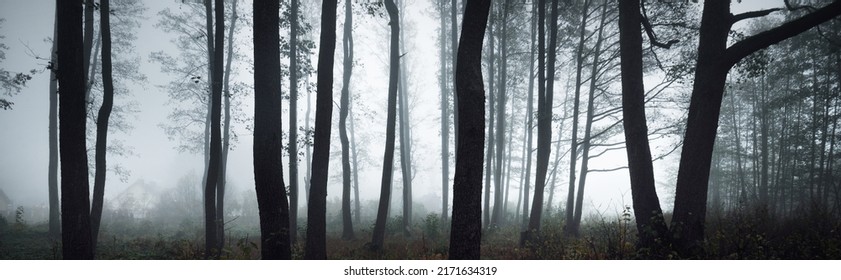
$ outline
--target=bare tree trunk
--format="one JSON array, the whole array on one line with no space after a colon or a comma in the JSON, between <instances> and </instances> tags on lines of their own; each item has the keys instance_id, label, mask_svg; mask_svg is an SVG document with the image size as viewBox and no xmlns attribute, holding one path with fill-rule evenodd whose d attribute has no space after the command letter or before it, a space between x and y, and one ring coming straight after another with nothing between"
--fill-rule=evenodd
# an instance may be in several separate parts
<instances>
[{"instance_id":1,"label":"bare tree trunk","mask_svg":"<svg viewBox=\"0 0 841 280\"><path fill-rule=\"evenodd\" d=\"M669 232L663 217L656 191L653 167L650 150L645 112L645 94L643 74L643 57L640 6L640 0L626 0L619 2L619 21L623 122L634 212L639 237L637 247L641 249L652 249L650 254L653 258L658 256L659 248L668 248Z\"/></svg>"},{"instance_id":2,"label":"bare tree trunk","mask_svg":"<svg viewBox=\"0 0 841 280\"><path fill-rule=\"evenodd\" d=\"M202 189L204 190L207 185L207 177L209 173L210 145L211 133L212 89L214 57L214 46L213 11L212 0L204 0L205 8L206 27L205 25L207 52L207 77L208 85L207 92L205 124L204 141L204 171L202 181ZM203 199L203 204L207 204L206 197L202 195ZM207 213L205 213L205 219L207 219Z\"/></svg>"},{"instance_id":3,"label":"bare tree trunk","mask_svg":"<svg viewBox=\"0 0 841 280\"><path fill-rule=\"evenodd\" d=\"M538 101L538 154L536 172L536 178L534 200L532 204L529 226L529 231L537 235L540 229L543 207L543 199L550 151L551 137L552 106L553 98L553 86L555 67L555 52L557 29L557 1L553 1L552 12L550 19L550 28L548 62L546 68L539 66L538 69L544 69L548 75L545 79L538 78L546 82L544 90L539 90ZM542 19L545 13L545 0L541 0L539 5L541 5L539 13ZM545 43L541 43L539 39L540 54L544 48ZM540 24L542 29L544 20L540 19ZM538 58L542 65L543 58ZM545 34L542 30L539 34Z\"/></svg>"},{"instance_id":4,"label":"bare tree trunk","mask_svg":"<svg viewBox=\"0 0 841 280\"><path fill-rule=\"evenodd\" d=\"M584 194L584 189L586 185L586 179L588 171L589 156L590 148L592 141L591 137L592 125L594 117L594 106L597 83L599 75L599 67L602 44L603 42L603 31L606 24L607 10L607 3L603 3L602 7L600 23L593 57L589 89L588 100L587 114L585 122L585 130L581 149L582 155L579 180L575 208L574 219L572 222L572 234L578 237L582 217Z\"/></svg>"},{"instance_id":5,"label":"bare tree trunk","mask_svg":"<svg viewBox=\"0 0 841 280\"><path fill-rule=\"evenodd\" d=\"M512 122L512 125L509 125L506 134L508 139L507 143L506 154L505 179L505 183L504 200L502 213L503 223L508 224L509 222L507 218L509 198L511 183L511 174L513 147L513 128L514 126ZM514 105L512 102L510 114L510 118L514 119Z\"/></svg>"},{"instance_id":6,"label":"bare tree trunk","mask_svg":"<svg viewBox=\"0 0 841 280\"><path fill-rule=\"evenodd\" d=\"M347 132L346 124L349 111L349 96L350 80L352 73L353 54L352 23L352 13L350 1L345 1L345 17L343 39L343 51L344 55L343 70L343 86L341 91L339 128L342 151L342 172L343 176L342 201L342 220L343 226L342 239L349 240L354 238L353 221L352 222L350 201L351 191L351 173L349 143Z\"/></svg>"},{"instance_id":7,"label":"bare tree trunk","mask_svg":"<svg viewBox=\"0 0 841 280\"><path fill-rule=\"evenodd\" d=\"M495 198L493 214L491 221L491 227L498 227L502 222L504 213L502 209L504 207L502 183L503 166L504 160L505 124L506 88L507 78L506 74L507 68L507 36L506 32L507 28L508 10L509 0L506 0L503 5L502 29L501 34L496 36L501 37L500 56L501 62L498 68L500 77L498 95L497 121L496 134L496 147L495 178ZM489 95L493 95L492 91Z\"/></svg>"},{"instance_id":8,"label":"bare tree trunk","mask_svg":"<svg viewBox=\"0 0 841 280\"><path fill-rule=\"evenodd\" d=\"M359 179L358 181L359 166L357 152L357 146L355 138L355 130L354 119L353 115L352 106L353 102L349 102L348 106L349 111L350 125L350 145L352 154L353 168L352 172L353 176L354 196L354 222L360 225L361 219L360 199L359 190Z\"/></svg>"},{"instance_id":9,"label":"bare tree trunk","mask_svg":"<svg viewBox=\"0 0 841 280\"><path fill-rule=\"evenodd\" d=\"M457 131L459 135L457 142L456 168L453 187L454 193L452 223L450 235L449 259L479 259L480 255L481 229L481 197L483 156L482 152L484 125L484 93L481 68L482 44L491 4L489 0L468 0L463 19L463 26L456 67L456 93L460 101L456 111L459 116L460 127Z\"/></svg>"},{"instance_id":10,"label":"bare tree trunk","mask_svg":"<svg viewBox=\"0 0 841 280\"><path fill-rule=\"evenodd\" d=\"M451 44L451 66L452 90L456 91L457 86L456 82L456 78L458 42L458 31L459 29L457 19L457 0L452 0L451 3L450 25L451 27L450 32ZM456 93L453 97L453 106L454 110L453 117L454 134L453 136L455 145L454 146L454 150L456 154L458 149L459 125L458 114L454 112L458 109L458 96ZM462 0L462 4L466 5L466 0Z\"/></svg>"},{"instance_id":11,"label":"bare tree trunk","mask_svg":"<svg viewBox=\"0 0 841 280\"><path fill-rule=\"evenodd\" d=\"M57 44L57 58L63 67L56 74L60 88L59 103L59 138L61 165L61 194L62 252L64 259L94 259L91 235L88 169L86 147L86 130L85 73L83 62L82 30L78 27L82 24L82 8L81 1L56 0L58 29Z\"/></svg>"},{"instance_id":12,"label":"bare tree trunk","mask_svg":"<svg viewBox=\"0 0 841 280\"><path fill-rule=\"evenodd\" d=\"M106 154L108 127L109 120L113 105L114 90L113 85L112 71L111 52L110 11L109 0L100 0L100 28L102 40L102 68L103 90L103 100L97 116L97 128L95 148L95 174L93 195L93 199L91 209L91 234L93 250L95 254L103 207L106 172Z\"/></svg>"},{"instance_id":13,"label":"bare tree trunk","mask_svg":"<svg viewBox=\"0 0 841 280\"><path fill-rule=\"evenodd\" d=\"M231 98L230 85L230 77L233 60L233 38L236 27L236 21L238 20L237 7L237 0L233 0L232 5L232 14L230 20L231 23L228 32L228 44L227 49L228 57L225 65L223 87L225 103L224 113L225 117L224 121L223 144L220 159L220 166L217 196L216 209L218 221L217 224L217 232L219 243L219 248L224 248L225 244L224 219L224 210L227 162L227 158L230 144L230 122L231 118L230 113L231 110L230 105Z\"/></svg>"},{"instance_id":14,"label":"bare tree trunk","mask_svg":"<svg viewBox=\"0 0 841 280\"><path fill-rule=\"evenodd\" d=\"M297 240L297 227L299 194L298 161L298 123L297 119L298 109L297 105L298 97L298 76L299 72L298 65L298 43L297 36L299 25L298 21L299 7L299 0L291 0L290 15L290 50L289 55L290 83L289 136L289 198L290 218L289 222L290 234L290 242L293 246Z\"/></svg>"},{"instance_id":15,"label":"bare tree trunk","mask_svg":"<svg viewBox=\"0 0 841 280\"><path fill-rule=\"evenodd\" d=\"M205 221L206 245L206 250L205 254L207 258L219 258L222 248L218 247L218 225L219 221L216 212L216 205L220 167L221 147L221 126L220 128L221 117L222 72L224 36L224 5L223 0L215 0L215 36L213 58L212 63L214 64L213 69L211 103L211 126L210 155L207 174L207 181L205 187L205 210L206 214Z\"/></svg>"},{"instance_id":16,"label":"bare tree trunk","mask_svg":"<svg viewBox=\"0 0 841 280\"><path fill-rule=\"evenodd\" d=\"M261 254L263 259L291 259L291 251L288 204L286 198L286 191L283 180L282 145L282 125L280 83L280 72L279 1L254 1L253 5L254 73L255 96L254 129L254 143L253 147L255 188L260 216L261 244Z\"/></svg>"},{"instance_id":17,"label":"bare tree trunk","mask_svg":"<svg viewBox=\"0 0 841 280\"><path fill-rule=\"evenodd\" d=\"M441 111L441 144L442 184L442 197L441 220L442 226L447 224L448 217L447 213L449 209L448 205L449 199L449 122L450 115L449 110L449 96L446 84L447 79L446 70L447 69L446 62L446 16L444 8L444 0L439 0L438 6L440 13L440 54L440 71Z\"/></svg>"},{"instance_id":18,"label":"bare tree trunk","mask_svg":"<svg viewBox=\"0 0 841 280\"><path fill-rule=\"evenodd\" d=\"M308 207L308 217L306 246L304 259L326 259L326 208L327 182L329 163L331 124L333 100L332 99L333 69L336 40L335 40L337 0L324 0L322 9L321 22L321 35L319 49L318 69L316 123L313 161L311 169L313 170Z\"/></svg>"},{"instance_id":19,"label":"bare tree trunk","mask_svg":"<svg viewBox=\"0 0 841 280\"><path fill-rule=\"evenodd\" d=\"M389 15L391 32L390 47L390 67L388 91L386 136L381 187L377 216L371 244L371 249L377 251L381 250L383 245L385 232L385 226L388 215L390 203L392 184L395 138L396 112L398 84L400 64L399 57L399 37L400 25L398 9L393 0L386 0L385 5Z\"/></svg>"},{"instance_id":20,"label":"bare tree trunk","mask_svg":"<svg viewBox=\"0 0 841 280\"><path fill-rule=\"evenodd\" d=\"M51 62L49 89L49 152L48 175L49 213L49 233L51 238L61 238L61 227L59 202L58 181L59 164L58 160L59 154L58 147L59 143L58 134L58 83L56 75L58 63L57 59L58 25L58 11L56 11L54 30L53 42L51 50Z\"/></svg>"},{"instance_id":21,"label":"bare tree trunk","mask_svg":"<svg viewBox=\"0 0 841 280\"><path fill-rule=\"evenodd\" d=\"M491 215L490 198L492 182L492 173L496 178L497 174L493 174L494 154L496 148L495 143L494 131L495 127L495 97L494 90L495 80L494 75L496 70L494 65L495 60L494 53L495 49L494 24L495 18L493 14L492 9L488 25L489 30L488 35L489 46L488 51L488 93L488 112L489 119L487 129L487 141L485 171L485 185L484 200L483 218L485 228L491 228Z\"/></svg>"},{"instance_id":22,"label":"bare tree trunk","mask_svg":"<svg viewBox=\"0 0 841 280\"><path fill-rule=\"evenodd\" d=\"M398 87L398 99L399 107L398 116L399 120L401 167L403 186L403 212L402 223L403 233L406 237L411 236L411 227L413 216L412 212L413 194L412 152L411 121L408 98L409 98L409 88L406 67L406 63L400 63ZM400 32L399 41L402 55L407 53L404 37L405 32ZM399 1L400 5L399 9L401 19L405 10L406 1ZM400 21L401 29L404 22Z\"/></svg>"},{"instance_id":23,"label":"bare tree trunk","mask_svg":"<svg viewBox=\"0 0 841 280\"><path fill-rule=\"evenodd\" d=\"M525 176L520 178L523 183L523 202L522 213L521 232L526 232L528 227L529 217L528 213L529 207L529 196L531 169L532 162L533 122L534 118L533 114L534 80L535 76L534 71L535 37L536 25L537 3L532 1L531 37L530 49L529 78L528 94L526 114L524 139L526 148L524 149L525 166L524 172ZM522 247L525 235L521 233L521 245ZM539 71L543 72L541 63ZM543 36L542 31L539 36ZM542 79L540 83L542 86Z\"/></svg>"},{"instance_id":24,"label":"bare tree trunk","mask_svg":"<svg viewBox=\"0 0 841 280\"><path fill-rule=\"evenodd\" d=\"M310 189L312 174L312 145L306 145L306 160L307 172L305 180L305 200L309 204ZM305 115L305 130L309 134L310 129L311 131L310 119L312 104L311 105L312 94L308 92L307 95L307 107ZM309 138L309 135L306 137Z\"/></svg>"},{"instance_id":25,"label":"bare tree trunk","mask_svg":"<svg viewBox=\"0 0 841 280\"><path fill-rule=\"evenodd\" d=\"M579 148L578 147L578 124L579 126L578 116L580 112L580 100L584 59L584 46L586 39L586 27L589 14L590 0L585 0L583 6L583 11L579 25L579 33L578 44L576 54L576 73L574 99L573 104L571 141L569 168L568 194L565 214L567 223L564 228L564 232L567 236L576 235L574 214L576 205L575 200L575 184L576 178L575 174Z\"/></svg>"},{"instance_id":26,"label":"bare tree trunk","mask_svg":"<svg viewBox=\"0 0 841 280\"><path fill-rule=\"evenodd\" d=\"M401 63L401 67L398 97L399 108L400 138L401 167L403 186L403 211L402 224L404 236L411 236L412 207L412 179L413 179L411 167L411 142L408 104L407 100L408 96L404 63ZM402 38L401 32L401 45L403 45Z\"/></svg>"}]
</instances>

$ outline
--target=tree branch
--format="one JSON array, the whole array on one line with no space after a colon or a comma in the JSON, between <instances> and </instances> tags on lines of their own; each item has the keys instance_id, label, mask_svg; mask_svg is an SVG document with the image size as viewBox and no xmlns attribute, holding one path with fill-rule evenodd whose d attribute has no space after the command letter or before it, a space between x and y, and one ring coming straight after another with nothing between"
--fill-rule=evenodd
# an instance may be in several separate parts
<instances>
[{"instance_id":1,"label":"tree branch","mask_svg":"<svg viewBox=\"0 0 841 280\"><path fill-rule=\"evenodd\" d=\"M733 45L726 49L723 58L727 66L732 66L745 57L759 50L799 34L811 28L829 20L841 14L841 0L837 0L832 3L811 13L767 31L751 36Z\"/></svg>"},{"instance_id":2,"label":"tree branch","mask_svg":"<svg viewBox=\"0 0 841 280\"><path fill-rule=\"evenodd\" d=\"M666 43L659 42L657 39L647 15L645 7L645 1L641 1L641 21L650 41L654 46L662 48L668 49L674 44L679 42L679 40L672 40Z\"/></svg>"},{"instance_id":3,"label":"tree branch","mask_svg":"<svg viewBox=\"0 0 841 280\"><path fill-rule=\"evenodd\" d=\"M731 15L731 25L742 20L766 16L771 13L782 10L779 8L772 8L774 9L770 9L748 12L747 12L735 15Z\"/></svg>"},{"instance_id":4,"label":"tree branch","mask_svg":"<svg viewBox=\"0 0 841 280\"><path fill-rule=\"evenodd\" d=\"M627 167L629 166L621 166L619 167L607 169L591 169L587 170L588 173L603 172L611 172L620 170L629 168Z\"/></svg>"}]
</instances>

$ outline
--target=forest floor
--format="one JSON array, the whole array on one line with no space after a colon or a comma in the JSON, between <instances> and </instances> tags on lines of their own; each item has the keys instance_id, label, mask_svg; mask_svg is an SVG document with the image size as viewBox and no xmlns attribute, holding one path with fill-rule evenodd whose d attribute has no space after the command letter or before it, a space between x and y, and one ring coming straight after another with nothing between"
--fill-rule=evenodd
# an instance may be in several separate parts
<instances>
[{"instance_id":1,"label":"forest floor","mask_svg":"<svg viewBox=\"0 0 841 280\"><path fill-rule=\"evenodd\" d=\"M811 212L795 219L776 219L768 215L756 214L726 214L711 213L707 226L705 255L691 257L698 259L841 259L841 223L837 217L818 211ZM517 225L483 232L482 258L507 260L528 259L548 259L552 260L575 259L597 260L606 259L637 259L642 257L634 246L636 230L630 215L621 215L613 219L591 218L585 221L579 238L565 237L562 231L562 214L554 214L544 220L539 242L520 246L520 233ZM341 240L339 231L328 232L328 259L417 259L447 259L449 231L442 230L437 217L430 215L415 225L409 237L398 230L399 217L393 217L389 222L384 249L375 252L368 249L371 235L370 229L357 230L355 240ZM201 228L172 232L151 231L115 234L105 230L99 239L96 259L202 259L204 242ZM60 240L49 237L46 224L10 223L0 218L0 259L61 259ZM259 259L259 231L230 231L226 237L226 243L222 259ZM304 239L299 239L293 251L293 259L302 259ZM666 259L680 259L676 254L668 254Z\"/></svg>"}]
</instances>

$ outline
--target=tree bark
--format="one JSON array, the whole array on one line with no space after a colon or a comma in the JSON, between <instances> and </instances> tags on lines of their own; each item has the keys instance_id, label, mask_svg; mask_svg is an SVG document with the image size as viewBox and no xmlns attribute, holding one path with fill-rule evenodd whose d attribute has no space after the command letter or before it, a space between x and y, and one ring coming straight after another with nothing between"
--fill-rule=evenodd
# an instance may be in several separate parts
<instances>
[{"instance_id":1,"label":"tree bark","mask_svg":"<svg viewBox=\"0 0 841 280\"><path fill-rule=\"evenodd\" d=\"M62 66L56 74L60 88L59 103L59 138L61 165L61 192L62 254L64 259L94 259L91 235L88 169L86 147L86 130L85 73L83 66L82 21L82 2L78 1L56 0L58 28L57 45L57 58Z\"/></svg>"},{"instance_id":2,"label":"tree bark","mask_svg":"<svg viewBox=\"0 0 841 280\"><path fill-rule=\"evenodd\" d=\"M503 174L505 134L505 116L507 77L506 73L507 67L507 36L506 32L507 30L508 10L509 0L505 0L503 4L502 11L503 15L502 20L502 31L496 36L501 37L500 48L500 57L501 61L498 69L500 77L498 88L498 99L496 137L496 146L495 179L494 209L491 221L491 227L498 227L502 222L504 215L503 209L504 205L503 194Z\"/></svg>"},{"instance_id":3,"label":"tree bark","mask_svg":"<svg viewBox=\"0 0 841 280\"><path fill-rule=\"evenodd\" d=\"M58 30L59 26L58 17L58 11L56 11L54 30L53 42L51 50L51 63L49 89L49 152L48 175L49 216L49 233L52 238L61 238L61 230L59 202L58 181L59 164L58 159L59 155L58 146L58 81L56 75L58 67L57 54Z\"/></svg>"},{"instance_id":4,"label":"tree bark","mask_svg":"<svg viewBox=\"0 0 841 280\"><path fill-rule=\"evenodd\" d=\"M481 228L481 197L483 156L482 152L484 125L484 93L481 69L482 42L487 24L491 1L487 0L467 0L456 66L456 91L459 101L456 113L461 116L457 119L459 123L456 160L456 168L453 188L454 192L452 221L450 237L449 259L480 259Z\"/></svg>"},{"instance_id":5,"label":"tree bark","mask_svg":"<svg viewBox=\"0 0 841 280\"><path fill-rule=\"evenodd\" d=\"M622 97L624 135L626 140L626 147L634 212L639 237L637 247L641 249L652 249L660 245L668 246L669 232L663 217L656 191L653 167L648 137L647 123L645 113L645 94L643 74L643 59L640 6L640 0L624 0L619 2L619 21Z\"/></svg>"},{"instance_id":6,"label":"tree bark","mask_svg":"<svg viewBox=\"0 0 841 280\"><path fill-rule=\"evenodd\" d=\"M299 71L298 62L298 41L297 36L299 25L298 21L299 7L299 0L291 0L290 15L290 48L289 57L290 81L289 138L289 204L290 216L289 220L290 236L290 244L294 245L297 240L297 225L298 213L299 191L298 166L298 125L297 117L298 85L298 75Z\"/></svg>"},{"instance_id":7,"label":"tree bark","mask_svg":"<svg viewBox=\"0 0 841 280\"><path fill-rule=\"evenodd\" d=\"M455 91L457 86L456 82L456 78L458 42L458 31L459 29L457 19L457 0L451 0L450 19L451 26L450 32L451 46L451 74L452 90ZM454 151L457 155L458 145L458 141L459 133L458 135L459 125L458 114L456 113L458 106L458 96L456 93L453 97L453 118L454 134L453 136L455 145L454 146ZM462 0L462 4L466 5L466 0Z\"/></svg>"},{"instance_id":8,"label":"tree bark","mask_svg":"<svg viewBox=\"0 0 841 280\"><path fill-rule=\"evenodd\" d=\"M588 10L591 2L589 0L585 0L583 6L583 11L579 25L579 35L576 56L576 72L575 87L572 118L570 158L569 165L568 194L565 215L566 213L566 224L564 228L564 233L569 236L573 236L577 235L574 213L576 205L575 200L575 182L576 178L575 174L579 148L578 147L578 131L580 107L580 100L584 59L584 46L586 38L586 27L589 14ZM547 82L551 83L551 78Z\"/></svg>"},{"instance_id":9,"label":"tree bark","mask_svg":"<svg viewBox=\"0 0 841 280\"><path fill-rule=\"evenodd\" d=\"M413 217L412 205L413 203L413 191L412 152L411 121L408 98L409 94L408 90L409 88L406 67L406 63L400 63L398 87L398 97L399 109L398 113L400 128L400 152L403 189L403 213L402 222L403 234L407 237L411 236L411 228ZM408 53L405 46L405 33L401 32L399 38L399 44L401 49L401 53L406 54ZM399 1L400 5L399 9L401 18L404 16L406 1ZM400 21L402 30L404 21Z\"/></svg>"},{"instance_id":10,"label":"tree bark","mask_svg":"<svg viewBox=\"0 0 841 280\"><path fill-rule=\"evenodd\" d=\"M216 215L218 219L217 226L217 231L219 248L224 248L225 244L224 219L224 210L226 187L226 177L228 152L230 149L230 135L231 105L230 78L233 59L233 38L236 27L236 23L238 19L237 8L237 0L233 0L231 8L232 12L230 20L231 23L229 28L227 37L228 43L227 50L228 56L225 64L223 86L223 90L225 103L224 112L224 129L222 139L222 148L220 158L219 179L217 189Z\"/></svg>"},{"instance_id":11,"label":"tree bark","mask_svg":"<svg viewBox=\"0 0 841 280\"><path fill-rule=\"evenodd\" d=\"M523 183L522 220L520 230L523 233L527 231L529 219L528 211L529 209L529 194L532 162L533 122L534 118L533 114L534 80L535 76L534 71L535 37L536 25L537 3L532 1L531 37L529 67L529 80L525 127L526 132L524 134L525 143L524 157L526 162L524 172L526 176L522 179ZM522 247L525 235L521 233L521 245Z\"/></svg>"},{"instance_id":12,"label":"tree bark","mask_svg":"<svg viewBox=\"0 0 841 280\"><path fill-rule=\"evenodd\" d=\"M254 19L254 76L255 94L254 143L253 147L255 186L260 217L261 243L261 254L263 259L291 259L289 216L282 170L282 121L281 108L280 81L279 16L279 1L253 1Z\"/></svg>"},{"instance_id":13,"label":"tree bark","mask_svg":"<svg viewBox=\"0 0 841 280\"><path fill-rule=\"evenodd\" d=\"M212 0L204 0L206 25L205 25L207 52L207 76L208 86L207 91L205 124L204 141L204 169L202 181L202 188L206 194L206 189L209 171L210 151L211 128L212 96L212 84L214 73L214 46L213 11ZM206 196L202 196L203 204L207 205ZM207 213L205 213L205 219L207 219Z\"/></svg>"},{"instance_id":14,"label":"tree bark","mask_svg":"<svg viewBox=\"0 0 841 280\"><path fill-rule=\"evenodd\" d=\"M388 218L391 194L395 143L396 109L399 73L399 36L400 26L397 7L393 0L386 0L385 5L389 16L391 33L390 46L390 67L387 104L387 118L386 137L380 195L377 216L371 244L371 249L377 251L382 250L385 234L385 226Z\"/></svg>"},{"instance_id":15,"label":"tree bark","mask_svg":"<svg viewBox=\"0 0 841 280\"><path fill-rule=\"evenodd\" d=\"M538 150L536 172L535 193L530 216L529 231L533 234L538 234L541 224L541 220L543 209L543 198L546 181L551 140L552 103L553 97L553 88L555 60L555 52L557 29L557 1L553 1L552 12L550 19L550 36L548 54L548 62L545 69L541 66L537 67L548 74L545 79L539 79L545 81L545 89L539 90L538 99ZM545 0L540 0L542 13L539 11L541 18L545 16ZM540 43L540 39L539 44L540 53L543 53L545 43ZM544 20L540 19L542 29ZM542 64L543 59L539 58L540 63ZM545 34L542 31L538 34Z\"/></svg>"},{"instance_id":16,"label":"tree bark","mask_svg":"<svg viewBox=\"0 0 841 280\"><path fill-rule=\"evenodd\" d=\"M449 97L446 80L447 82L446 50L446 16L444 8L444 4L446 0L439 0L440 22L440 54L440 71L441 111L441 144L442 184L442 197L441 220L442 226L447 224L448 217L447 213L449 209L448 205L449 201L449 127L450 125L449 120L450 116L449 107Z\"/></svg>"},{"instance_id":17,"label":"tree bark","mask_svg":"<svg viewBox=\"0 0 841 280\"><path fill-rule=\"evenodd\" d=\"M342 150L342 176L343 180L342 197L342 220L343 224L342 239L349 240L354 238L353 222L352 220L350 200L351 192L351 172L349 142L346 125L349 109L349 94L350 80L352 73L353 50L352 27L352 13L350 1L345 1L345 16L343 40L343 51L344 55L343 70L343 86L341 91L339 132Z\"/></svg>"},{"instance_id":18,"label":"tree bark","mask_svg":"<svg viewBox=\"0 0 841 280\"><path fill-rule=\"evenodd\" d=\"M333 100L332 96L333 74L333 69L336 40L335 36L337 13L337 0L323 0L321 19L321 30L319 50L317 85L317 95L316 108L314 149L308 208L307 237L304 259L326 259L326 207L327 185L329 163L331 124Z\"/></svg>"},{"instance_id":19,"label":"tree bark","mask_svg":"<svg viewBox=\"0 0 841 280\"><path fill-rule=\"evenodd\" d=\"M103 91L103 100L97 116L97 128L95 148L95 174L93 195L93 199L91 209L91 231L93 252L95 252L98 238L103 207L106 173L106 153L108 129L108 125L113 106L114 90L112 72L111 46L110 15L109 0L100 0L100 28L102 40L102 69Z\"/></svg>"},{"instance_id":20,"label":"tree bark","mask_svg":"<svg viewBox=\"0 0 841 280\"><path fill-rule=\"evenodd\" d=\"M353 176L354 196L354 222L358 224L361 222L361 210L360 206L359 183L358 177L359 171L359 165L357 151L357 146L355 136L355 128L352 107L353 109L352 102L349 102L348 107L349 105L350 131L350 143L352 159L352 165L353 169L352 172Z\"/></svg>"},{"instance_id":21,"label":"tree bark","mask_svg":"<svg viewBox=\"0 0 841 280\"><path fill-rule=\"evenodd\" d=\"M210 152L207 175L207 181L205 187L205 215L206 250L205 255L208 258L219 258L222 248L218 247L218 225L219 221L216 212L217 190L220 168L221 146L221 108L222 82L222 73L224 34L224 5L223 0L215 0L215 19L216 23L215 28L213 60L212 90L211 97L211 125Z\"/></svg>"},{"instance_id":22,"label":"tree bark","mask_svg":"<svg viewBox=\"0 0 841 280\"><path fill-rule=\"evenodd\" d=\"M585 122L585 129L581 147L582 153L580 172L577 194L575 205L575 210L572 231L573 235L578 236L581 223L583 207L584 192L588 170L589 158L589 154L592 141L592 126L594 119L594 106L597 83L599 75L599 70L600 56L602 51L603 35L604 28L606 24L607 10L607 3L602 5L601 16L595 49L593 55L591 74L589 89L587 111Z\"/></svg>"},{"instance_id":23,"label":"tree bark","mask_svg":"<svg viewBox=\"0 0 841 280\"><path fill-rule=\"evenodd\" d=\"M486 228L491 228L491 215L490 198L492 183L492 174L494 178L498 175L493 173L495 145L494 128L495 130L495 105L494 84L495 80L494 75L496 70L495 68L494 45L495 41L494 34L494 23L495 19L492 11L488 25L488 40L489 44L488 53L488 105L487 103L489 120L487 128L486 145L485 181L483 220Z\"/></svg>"}]
</instances>

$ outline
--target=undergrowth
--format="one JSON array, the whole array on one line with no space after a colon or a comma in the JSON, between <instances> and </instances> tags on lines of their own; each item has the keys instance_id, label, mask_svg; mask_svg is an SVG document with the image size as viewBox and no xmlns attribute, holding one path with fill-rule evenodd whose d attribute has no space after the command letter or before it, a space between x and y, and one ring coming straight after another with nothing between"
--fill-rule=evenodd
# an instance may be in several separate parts
<instances>
[{"instance_id":1,"label":"undergrowth","mask_svg":"<svg viewBox=\"0 0 841 280\"><path fill-rule=\"evenodd\" d=\"M703 256L691 256L695 259L841 259L841 223L838 218L827 211L816 208L806 210L797 218L779 218L762 209L745 209L728 213L709 213L707 224L707 237ZM508 220L509 226L485 230L482 235L482 259L516 260L521 259L586 259L591 260L644 258L645 254L636 248L636 229L630 207L617 215L592 215L584 219L578 236L569 236L564 233L564 214L555 210L546 214L539 231L532 240L520 247L521 226L519 221ZM447 259L450 231L435 213L416 220L407 237L400 228L401 220L400 216L390 218L386 226L387 232L383 249L376 251L370 250L371 231L373 227L357 226L356 239L343 241L339 232L328 232L327 249L328 259ZM142 221L136 225L111 225L103 228L96 253L97 259L204 259L204 241L202 228L193 225L157 230L152 222ZM0 216L0 259L61 259L61 240L49 237L46 223L30 224L23 221L9 222ZM233 228L227 230L225 246L221 255L221 259L260 259L259 230L252 228ZM293 249L293 259L302 259L305 241L304 231L299 229L299 238ZM679 258L670 254L667 258Z\"/></svg>"}]
</instances>

